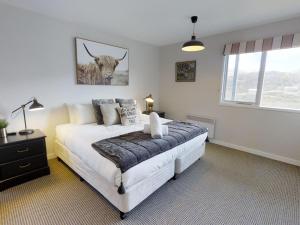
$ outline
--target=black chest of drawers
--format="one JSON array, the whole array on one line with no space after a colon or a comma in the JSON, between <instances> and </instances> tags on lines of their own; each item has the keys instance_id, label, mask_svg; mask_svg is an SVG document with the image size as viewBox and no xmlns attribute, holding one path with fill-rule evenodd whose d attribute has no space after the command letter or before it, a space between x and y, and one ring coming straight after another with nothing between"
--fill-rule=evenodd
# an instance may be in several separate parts
<instances>
[{"instance_id":1,"label":"black chest of drawers","mask_svg":"<svg viewBox=\"0 0 300 225\"><path fill-rule=\"evenodd\" d=\"M34 134L26 135L22 135L8 136L6 139L0 138L0 191L4 190L8 188L16 185L36 178L41 176L50 174L50 170L48 164L46 152L45 136L40 130L35 130Z\"/></svg>"}]
</instances>

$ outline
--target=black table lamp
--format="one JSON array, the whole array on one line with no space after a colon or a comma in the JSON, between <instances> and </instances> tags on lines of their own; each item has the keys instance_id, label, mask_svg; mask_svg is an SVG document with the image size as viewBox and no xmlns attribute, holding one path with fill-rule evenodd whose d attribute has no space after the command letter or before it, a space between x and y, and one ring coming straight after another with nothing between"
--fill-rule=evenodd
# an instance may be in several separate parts
<instances>
[{"instance_id":1,"label":"black table lamp","mask_svg":"<svg viewBox=\"0 0 300 225\"><path fill-rule=\"evenodd\" d=\"M151 112L153 111L154 99L153 99L151 94L148 95L148 96L143 99L146 101L146 110L147 112Z\"/></svg>"},{"instance_id":2,"label":"black table lamp","mask_svg":"<svg viewBox=\"0 0 300 225\"><path fill-rule=\"evenodd\" d=\"M16 112L21 109L22 109L23 113L25 128L24 130L19 131L20 136L21 135L26 135L31 134L35 131L31 129L27 129L26 116L25 112L25 108L28 104L32 103L29 107L29 111L34 111L44 109L44 106L38 102L36 98L33 98L33 99L22 105L18 108L13 111L12 114Z\"/></svg>"}]
</instances>

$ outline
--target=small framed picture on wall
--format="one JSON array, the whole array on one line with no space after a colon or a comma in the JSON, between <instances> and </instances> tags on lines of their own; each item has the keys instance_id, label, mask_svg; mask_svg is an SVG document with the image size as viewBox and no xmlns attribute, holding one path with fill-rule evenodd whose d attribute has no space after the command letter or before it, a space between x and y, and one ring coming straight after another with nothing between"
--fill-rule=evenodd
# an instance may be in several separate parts
<instances>
[{"instance_id":1,"label":"small framed picture on wall","mask_svg":"<svg viewBox=\"0 0 300 225\"><path fill-rule=\"evenodd\" d=\"M190 61L176 62L175 69L175 78L176 82L195 82L196 74L196 60L192 60L194 61Z\"/></svg>"}]
</instances>

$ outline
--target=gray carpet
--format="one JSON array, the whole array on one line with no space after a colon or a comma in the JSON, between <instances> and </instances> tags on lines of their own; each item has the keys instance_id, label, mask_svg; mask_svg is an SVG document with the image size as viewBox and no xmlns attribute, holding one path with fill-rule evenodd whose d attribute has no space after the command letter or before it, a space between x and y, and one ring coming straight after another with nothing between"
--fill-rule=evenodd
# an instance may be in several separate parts
<instances>
[{"instance_id":1,"label":"gray carpet","mask_svg":"<svg viewBox=\"0 0 300 225\"><path fill-rule=\"evenodd\" d=\"M119 214L102 196L84 182L80 182L77 176L64 165L56 160L50 160L51 175L12 188L0 193L0 224L7 225L41 225L46 224L50 225L107 224L207 224L217 225L222 224L257 224L262 225L273 224L300 224L300 168L271 160L211 144L207 148L207 152L204 158L198 161L175 181L170 181L153 194L129 214L128 218L123 221L119 220Z\"/></svg>"}]
</instances>

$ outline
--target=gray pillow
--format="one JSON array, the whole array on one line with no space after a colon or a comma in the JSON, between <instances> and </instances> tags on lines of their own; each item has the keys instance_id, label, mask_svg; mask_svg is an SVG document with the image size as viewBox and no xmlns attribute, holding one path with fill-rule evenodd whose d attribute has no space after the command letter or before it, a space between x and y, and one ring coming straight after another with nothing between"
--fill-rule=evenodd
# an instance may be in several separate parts
<instances>
[{"instance_id":1,"label":"gray pillow","mask_svg":"<svg viewBox=\"0 0 300 225\"><path fill-rule=\"evenodd\" d=\"M103 117L100 107L101 104L110 104L115 103L113 99L93 99L92 102L93 106L96 119L98 125L104 124Z\"/></svg>"},{"instance_id":2,"label":"gray pillow","mask_svg":"<svg viewBox=\"0 0 300 225\"><path fill-rule=\"evenodd\" d=\"M119 103L115 103L111 104L101 104L100 106L103 117L104 124L108 126L110 125L119 124L121 123L119 114L117 110L118 107L119 109Z\"/></svg>"},{"instance_id":3,"label":"gray pillow","mask_svg":"<svg viewBox=\"0 0 300 225\"><path fill-rule=\"evenodd\" d=\"M127 105L132 104L136 104L136 100L132 99L125 99L117 98L115 99L116 103L119 103L121 107L126 104Z\"/></svg>"},{"instance_id":4,"label":"gray pillow","mask_svg":"<svg viewBox=\"0 0 300 225\"><path fill-rule=\"evenodd\" d=\"M130 104L122 107L118 107L118 110L120 117L122 125L126 126L131 125L133 125L137 123L138 119L137 106L134 104Z\"/></svg>"}]
</instances>

